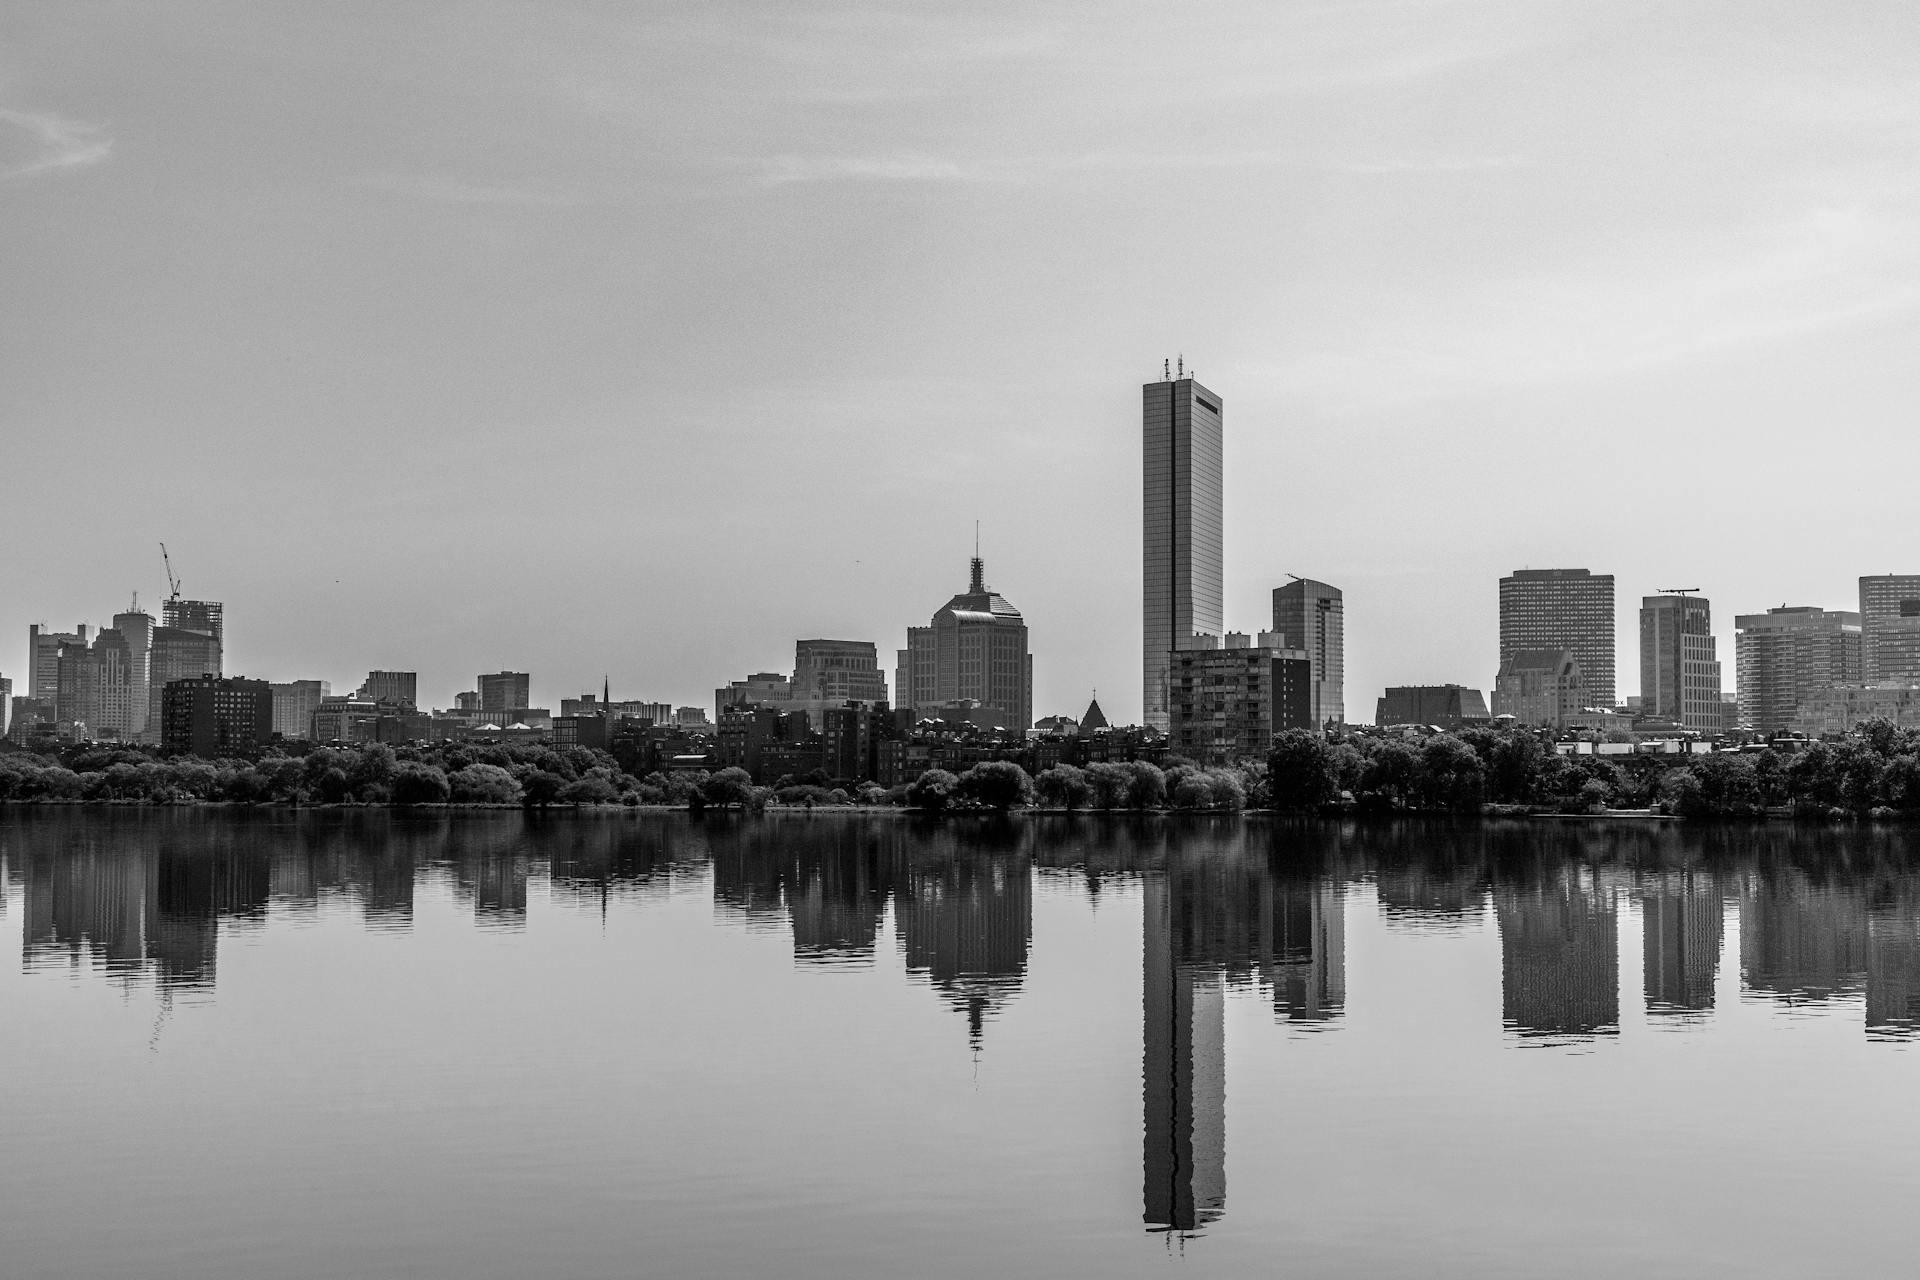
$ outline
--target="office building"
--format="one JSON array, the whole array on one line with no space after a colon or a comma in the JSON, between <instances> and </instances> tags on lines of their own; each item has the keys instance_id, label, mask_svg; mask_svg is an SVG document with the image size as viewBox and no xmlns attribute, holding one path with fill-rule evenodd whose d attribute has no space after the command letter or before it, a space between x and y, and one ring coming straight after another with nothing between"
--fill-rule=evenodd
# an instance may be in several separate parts
<instances>
[{"instance_id":1,"label":"office building","mask_svg":"<svg viewBox=\"0 0 1920 1280\"><path fill-rule=\"evenodd\" d=\"M1640 618L1641 711L1643 715L1664 717L1691 731L1707 734L1721 733L1724 722L1721 667L1711 629L1709 600L1699 596L1667 594L1643 597Z\"/></svg>"},{"instance_id":2,"label":"office building","mask_svg":"<svg viewBox=\"0 0 1920 1280\"><path fill-rule=\"evenodd\" d=\"M1267 631L1253 640L1243 633L1230 633L1225 637L1195 636L1169 655L1168 679L1169 746L1171 751L1209 767L1247 759L1264 759L1272 746L1273 734L1283 729L1316 727L1311 708L1311 663L1305 650L1282 647L1280 634Z\"/></svg>"},{"instance_id":3,"label":"office building","mask_svg":"<svg viewBox=\"0 0 1920 1280\"><path fill-rule=\"evenodd\" d=\"M1837 685L1863 683L1863 637L1859 613L1782 605L1765 613L1736 616L1736 686L1739 721L1759 733L1769 734L1788 729L1798 717L1801 706L1821 690Z\"/></svg>"},{"instance_id":4,"label":"office building","mask_svg":"<svg viewBox=\"0 0 1920 1280\"><path fill-rule=\"evenodd\" d=\"M208 759L237 754L250 754L267 745L272 735L273 706L272 691L267 681L207 676L176 679L162 687L162 743L168 748Z\"/></svg>"},{"instance_id":5,"label":"office building","mask_svg":"<svg viewBox=\"0 0 1920 1280\"><path fill-rule=\"evenodd\" d=\"M300 680L270 683L273 710L272 719L272 734L290 741L308 740L313 731L313 716L325 698L331 697L330 682L322 680Z\"/></svg>"},{"instance_id":6,"label":"office building","mask_svg":"<svg viewBox=\"0 0 1920 1280\"><path fill-rule=\"evenodd\" d=\"M42 624L31 624L29 630L28 678L22 696L47 704L47 714L51 717L58 693L58 659L61 648L67 645L86 646L89 642L89 628L85 623L78 626L75 631L66 633L51 632Z\"/></svg>"},{"instance_id":7,"label":"office building","mask_svg":"<svg viewBox=\"0 0 1920 1280\"><path fill-rule=\"evenodd\" d=\"M715 716L716 724L728 707L778 704L784 707L792 701L792 683L790 677L777 672L761 672L751 674L743 680L732 682L715 690Z\"/></svg>"},{"instance_id":8,"label":"office building","mask_svg":"<svg viewBox=\"0 0 1920 1280\"><path fill-rule=\"evenodd\" d=\"M129 709L125 737L134 740L147 740L151 707L152 648L155 623L152 616L139 609L136 596L128 611L114 615L112 627L122 636L127 649L129 667L128 682Z\"/></svg>"},{"instance_id":9,"label":"office building","mask_svg":"<svg viewBox=\"0 0 1920 1280\"><path fill-rule=\"evenodd\" d=\"M1573 652L1567 649L1522 649L1503 660L1495 684L1492 707L1493 716L1512 715L1519 725L1564 729L1590 702L1582 671Z\"/></svg>"},{"instance_id":10,"label":"office building","mask_svg":"<svg viewBox=\"0 0 1920 1280\"><path fill-rule=\"evenodd\" d=\"M1309 665L1309 715L1311 727L1322 729L1345 723L1343 652L1344 639L1343 600L1341 590L1311 579L1296 579L1272 592L1272 630L1280 635L1282 647L1305 651Z\"/></svg>"},{"instance_id":11,"label":"office building","mask_svg":"<svg viewBox=\"0 0 1920 1280\"><path fill-rule=\"evenodd\" d=\"M1143 498L1143 724L1165 733L1169 722L1167 672L1170 655L1195 634L1220 635L1223 630L1223 406L1220 398L1183 372L1181 376L1144 384L1142 426Z\"/></svg>"},{"instance_id":12,"label":"office building","mask_svg":"<svg viewBox=\"0 0 1920 1280\"><path fill-rule=\"evenodd\" d=\"M133 663L131 651L119 630L104 627L97 633L91 645L71 644L61 646L57 658L55 718L59 724L73 726L76 734L90 739L129 740L135 718L131 704Z\"/></svg>"},{"instance_id":13,"label":"office building","mask_svg":"<svg viewBox=\"0 0 1920 1280\"><path fill-rule=\"evenodd\" d=\"M1438 686L1388 687L1376 706L1375 725L1381 726L1413 724L1451 730L1472 725L1487 725L1491 719L1482 691L1454 684Z\"/></svg>"},{"instance_id":14,"label":"office building","mask_svg":"<svg viewBox=\"0 0 1920 1280\"><path fill-rule=\"evenodd\" d=\"M149 701L145 742L160 742L163 737L163 690L169 682L190 677L219 676L223 671L223 650L220 638L212 633L163 625L152 629L149 665Z\"/></svg>"},{"instance_id":15,"label":"office building","mask_svg":"<svg viewBox=\"0 0 1920 1280\"><path fill-rule=\"evenodd\" d=\"M849 702L880 703L889 699L886 677L879 671L875 644L865 641L818 639L796 640L795 665L789 697L794 708L807 711L813 723L818 724L826 709L843 707Z\"/></svg>"},{"instance_id":16,"label":"office building","mask_svg":"<svg viewBox=\"0 0 1920 1280\"><path fill-rule=\"evenodd\" d=\"M945 704L961 700L975 700L1000 727L1025 731L1032 723L1032 668L1027 629L1020 611L985 585L983 560L973 557L969 587L935 613L927 627L909 628L907 648L897 652L896 689L900 706L925 714Z\"/></svg>"},{"instance_id":17,"label":"office building","mask_svg":"<svg viewBox=\"0 0 1920 1280\"><path fill-rule=\"evenodd\" d=\"M1920 574L1864 576L1859 579L1859 619L1862 629L1862 661L1865 683L1920 684Z\"/></svg>"},{"instance_id":18,"label":"office building","mask_svg":"<svg viewBox=\"0 0 1920 1280\"><path fill-rule=\"evenodd\" d=\"M1849 733L1866 720L1885 719L1900 728L1920 728L1920 684L1883 684L1879 685L1839 685L1813 691L1801 703L1789 729L1815 737Z\"/></svg>"},{"instance_id":19,"label":"office building","mask_svg":"<svg viewBox=\"0 0 1920 1280\"><path fill-rule=\"evenodd\" d=\"M1571 650L1584 678L1589 696L1597 705L1614 706L1616 697L1615 582L1612 574L1597 575L1583 569L1518 570L1500 580L1500 659L1503 664L1522 650Z\"/></svg>"},{"instance_id":20,"label":"office building","mask_svg":"<svg viewBox=\"0 0 1920 1280\"><path fill-rule=\"evenodd\" d=\"M503 671L498 673L478 675L477 680L481 710L490 713L503 713L514 709L525 708L530 705L530 677L528 673Z\"/></svg>"},{"instance_id":21,"label":"office building","mask_svg":"<svg viewBox=\"0 0 1920 1280\"><path fill-rule=\"evenodd\" d=\"M416 705L417 673L409 671L386 671L374 670L369 672L355 696L374 702L384 702L397 706L412 707ZM525 706L526 689L523 684L521 691L522 701L512 705Z\"/></svg>"},{"instance_id":22,"label":"office building","mask_svg":"<svg viewBox=\"0 0 1920 1280\"><path fill-rule=\"evenodd\" d=\"M11 728L11 714L13 681L9 678L0 675L0 738L8 738Z\"/></svg>"}]
</instances>

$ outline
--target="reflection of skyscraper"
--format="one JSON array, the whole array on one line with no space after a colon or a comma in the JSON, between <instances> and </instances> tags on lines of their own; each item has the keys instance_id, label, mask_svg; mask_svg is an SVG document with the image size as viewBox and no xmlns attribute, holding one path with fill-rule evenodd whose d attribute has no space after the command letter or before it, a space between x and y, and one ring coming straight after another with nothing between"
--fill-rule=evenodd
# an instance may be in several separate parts
<instances>
[{"instance_id":1,"label":"reflection of skyscraper","mask_svg":"<svg viewBox=\"0 0 1920 1280\"><path fill-rule=\"evenodd\" d=\"M1031 869L1027 858L1000 854L965 853L909 869L895 899L899 940L909 973L922 974L967 1018L971 1040L978 1047L985 1023L1018 991L1024 979L1032 929Z\"/></svg>"},{"instance_id":2,"label":"reflection of skyscraper","mask_svg":"<svg viewBox=\"0 0 1920 1280\"><path fill-rule=\"evenodd\" d=\"M1868 917L1867 958L1866 1024L1870 1034L1910 1036L1920 1032L1920 899L1910 887L1888 903L1875 906Z\"/></svg>"},{"instance_id":3,"label":"reflection of skyscraper","mask_svg":"<svg viewBox=\"0 0 1920 1280\"><path fill-rule=\"evenodd\" d=\"M1212 965L1192 963L1181 946L1182 922L1191 922L1177 870L1146 875L1143 890L1143 1219L1150 1229L1192 1233L1220 1217L1225 1205L1224 983L1222 973Z\"/></svg>"},{"instance_id":4,"label":"reflection of skyscraper","mask_svg":"<svg viewBox=\"0 0 1920 1280\"><path fill-rule=\"evenodd\" d=\"M1811 885L1802 873L1792 869L1763 872L1746 886L1740 901L1741 961L1747 989L1790 1002L1825 1000L1859 991L1866 982L1867 944L1866 901L1857 885Z\"/></svg>"},{"instance_id":5,"label":"reflection of skyscraper","mask_svg":"<svg viewBox=\"0 0 1920 1280\"><path fill-rule=\"evenodd\" d=\"M1723 925L1723 899L1717 883L1704 874L1692 871L1669 873L1652 878L1640 895L1643 908L1644 995L1649 1014L1682 1014L1712 1009Z\"/></svg>"},{"instance_id":6,"label":"reflection of skyscraper","mask_svg":"<svg viewBox=\"0 0 1920 1280\"><path fill-rule=\"evenodd\" d=\"M1503 1014L1507 1025L1524 1036L1587 1036L1618 1033L1617 925L1612 894L1583 882L1579 874L1569 867L1555 881L1527 887L1500 885L1495 888L1495 903L1502 944Z\"/></svg>"},{"instance_id":7,"label":"reflection of skyscraper","mask_svg":"<svg viewBox=\"0 0 1920 1280\"><path fill-rule=\"evenodd\" d=\"M1164 732L1168 726L1167 668L1170 652L1197 633L1219 636L1223 629L1223 423L1220 397L1185 376L1143 384L1143 723Z\"/></svg>"},{"instance_id":8,"label":"reflection of skyscraper","mask_svg":"<svg viewBox=\"0 0 1920 1280\"><path fill-rule=\"evenodd\" d=\"M1322 1022L1336 1017L1343 1011L1345 992L1344 943L1344 906L1339 886L1327 878L1316 882L1275 884L1273 895L1271 957L1264 976L1272 983L1275 1015L1297 1022Z\"/></svg>"},{"instance_id":9,"label":"reflection of skyscraper","mask_svg":"<svg viewBox=\"0 0 1920 1280\"><path fill-rule=\"evenodd\" d=\"M802 862L797 853L786 888L788 908L791 915L796 959L830 962L872 958L892 883L889 865L875 841L861 840L832 844Z\"/></svg>"}]
</instances>

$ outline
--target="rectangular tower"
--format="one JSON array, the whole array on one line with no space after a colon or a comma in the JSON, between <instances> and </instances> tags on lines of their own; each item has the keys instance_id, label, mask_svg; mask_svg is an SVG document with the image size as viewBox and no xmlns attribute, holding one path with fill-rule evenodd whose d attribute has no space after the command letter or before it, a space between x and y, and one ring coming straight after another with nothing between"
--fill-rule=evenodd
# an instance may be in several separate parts
<instances>
[{"instance_id":1,"label":"rectangular tower","mask_svg":"<svg viewBox=\"0 0 1920 1280\"><path fill-rule=\"evenodd\" d=\"M1282 635L1282 646L1306 651L1310 667L1309 703L1310 725L1323 731L1331 723L1344 724L1343 657L1344 632L1342 591L1315 580L1297 579L1272 592L1272 630Z\"/></svg>"},{"instance_id":2,"label":"rectangular tower","mask_svg":"<svg viewBox=\"0 0 1920 1280\"><path fill-rule=\"evenodd\" d=\"M1781 605L1764 614L1736 616L1736 678L1740 721L1761 733L1772 733L1792 727L1803 704L1824 688L1861 683L1861 627L1858 613Z\"/></svg>"},{"instance_id":3,"label":"rectangular tower","mask_svg":"<svg viewBox=\"0 0 1920 1280\"><path fill-rule=\"evenodd\" d=\"M1698 596L1662 595L1643 597L1640 619L1642 713L1670 717L1685 728L1707 734L1718 733L1723 726L1721 666L1711 630L1709 601Z\"/></svg>"},{"instance_id":4,"label":"rectangular tower","mask_svg":"<svg viewBox=\"0 0 1920 1280\"><path fill-rule=\"evenodd\" d=\"M1167 670L1170 652L1195 634L1220 635L1223 630L1223 410L1220 398L1193 379L1185 376L1143 384L1143 723L1164 733L1168 726Z\"/></svg>"},{"instance_id":5,"label":"rectangular tower","mask_svg":"<svg viewBox=\"0 0 1920 1280\"><path fill-rule=\"evenodd\" d=\"M1862 655L1865 683L1920 684L1920 574L1864 576L1859 579L1859 612L1862 629Z\"/></svg>"},{"instance_id":6,"label":"rectangular tower","mask_svg":"<svg viewBox=\"0 0 1920 1280\"><path fill-rule=\"evenodd\" d=\"M1579 665L1591 700L1608 707L1616 706L1615 637L1615 582L1612 574L1597 575L1583 569L1518 570L1499 581L1500 621L1500 661L1504 664L1525 650L1571 650Z\"/></svg>"}]
</instances>

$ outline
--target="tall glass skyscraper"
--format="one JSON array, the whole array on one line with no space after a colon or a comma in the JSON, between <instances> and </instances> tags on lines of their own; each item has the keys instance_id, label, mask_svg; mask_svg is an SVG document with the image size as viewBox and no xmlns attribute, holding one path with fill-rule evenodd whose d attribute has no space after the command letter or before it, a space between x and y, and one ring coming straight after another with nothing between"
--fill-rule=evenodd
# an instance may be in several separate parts
<instances>
[{"instance_id":1,"label":"tall glass skyscraper","mask_svg":"<svg viewBox=\"0 0 1920 1280\"><path fill-rule=\"evenodd\" d=\"M1195 634L1223 634L1222 402L1218 396L1188 376L1143 384L1143 723L1164 732L1169 728L1167 676L1170 652Z\"/></svg>"},{"instance_id":2,"label":"tall glass skyscraper","mask_svg":"<svg viewBox=\"0 0 1920 1280\"><path fill-rule=\"evenodd\" d=\"M1306 651L1310 665L1310 719L1316 729L1325 729L1331 722L1344 724L1343 655L1343 598L1340 589L1311 579L1296 579L1272 592L1272 629L1282 634L1284 646Z\"/></svg>"}]
</instances>

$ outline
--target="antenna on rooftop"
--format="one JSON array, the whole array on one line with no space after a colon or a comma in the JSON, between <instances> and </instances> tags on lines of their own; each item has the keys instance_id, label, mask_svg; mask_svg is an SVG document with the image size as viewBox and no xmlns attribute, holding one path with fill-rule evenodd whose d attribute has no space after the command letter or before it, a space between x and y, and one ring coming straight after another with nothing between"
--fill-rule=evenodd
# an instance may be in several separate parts
<instances>
[{"instance_id":1,"label":"antenna on rooftop","mask_svg":"<svg viewBox=\"0 0 1920 1280\"><path fill-rule=\"evenodd\" d=\"M1184 358L1183 354L1178 357L1177 369L1180 377L1184 378L1186 376L1184 366Z\"/></svg>"},{"instance_id":2,"label":"antenna on rooftop","mask_svg":"<svg viewBox=\"0 0 1920 1280\"><path fill-rule=\"evenodd\" d=\"M1163 379L1167 381L1172 381L1172 368L1170 359L1163 359Z\"/></svg>"}]
</instances>

